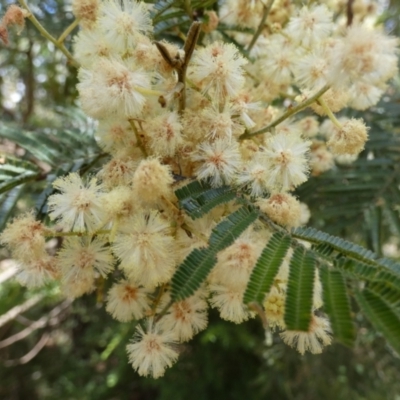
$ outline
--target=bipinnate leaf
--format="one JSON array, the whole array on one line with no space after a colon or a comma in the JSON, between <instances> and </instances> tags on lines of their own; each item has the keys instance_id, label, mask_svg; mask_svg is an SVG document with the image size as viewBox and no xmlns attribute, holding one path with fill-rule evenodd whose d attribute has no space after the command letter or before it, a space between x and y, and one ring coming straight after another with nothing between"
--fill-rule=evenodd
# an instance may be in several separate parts
<instances>
[{"instance_id":1,"label":"bipinnate leaf","mask_svg":"<svg viewBox=\"0 0 400 400\"><path fill-rule=\"evenodd\" d=\"M9 156L7 156L0 165L0 194L8 191L15 187L28 182L34 181L40 177L42 173L38 167L34 164L28 161L16 158Z\"/></svg>"},{"instance_id":2,"label":"bipinnate leaf","mask_svg":"<svg viewBox=\"0 0 400 400\"><path fill-rule=\"evenodd\" d=\"M194 249L179 266L171 281L171 299L174 301L178 301L191 296L201 285L207 277L211 270L217 262L216 254L207 248L203 249Z\"/></svg>"},{"instance_id":3,"label":"bipinnate leaf","mask_svg":"<svg viewBox=\"0 0 400 400\"><path fill-rule=\"evenodd\" d=\"M336 260L333 266L343 272L345 276L354 279L367 281L370 290L379 295L393 307L400 307L400 276L395 273L392 269L388 269L382 265L375 266L349 259Z\"/></svg>"},{"instance_id":4,"label":"bipinnate leaf","mask_svg":"<svg viewBox=\"0 0 400 400\"><path fill-rule=\"evenodd\" d=\"M253 270L243 298L244 303L256 302L261 303L264 301L265 296L269 291L273 283L275 277L290 246L291 238L287 235L278 231L272 236L263 250Z\"/></svg>"},{"instance_id":5,"label":"bipinnate leaf","mask_svg":"<svg viewBox=\"0 0 400 400\"><path fill-rule=\"evenodd\" d=\"M11 216L13 211L16 206L19 199L24 192L24 186L15 187L7 192L0 195L0 231L5 227L9 217Z\"/></svg>"},{"instance_id":6,"label":"bipinnate leaf","mask_svg":"<svg viewBox=\"0 0 400 400\"><path fill-rule=\"evenodd\" d=\"M320 275L323 288L323 292L324 308L329 317L334 335L335 339L348 346L352 346L355 339L355 331L351 316L351 312L344 279L340 271L334 270L324 267L320 271Z\"/></svg>"},{"instance_id":7,"label":"bipinnate leaf","mask_svg":"<svg viewBox=\"0 0 400 400\"><path fill-rule=\"evenodd\" d=\"M233 188L226 186L216 188L212 188L183 199L179 201L181 208L193 219L199 218L211 211L212 209L221 204L226 203L230 201L235 199L236 195L235 191Z\"/></svg>"},{"instance_id":8,"label":"bipinnate leaf","mask_svg":"<svg viewBox=\"0 0 400 400\"><path fill-rule=\"evenodd\" d=\"M198 195L210 189L212 187L204 181L200 181L194 180L188 184L176 190L175 193L179 201L182 201Z\"/></svg>"},{"instance_id":9,"label":"bipinnate leaf","mask_svg":"<svg viewBox=\"0 0 400 400\"><path fill-rule=\"evenodd\" d=\"M400 277L400 264L392 260L384 258L379 258L378 255L358 245L335 236L330 235L327 233L319 231L313 228L298 228L292 231L292 235L297 238L313 243L315 245L321 245L323 244L331 246L334 250L348 257L360 262L390 270Z\"/></svg>"},{"instance_id":10,"label":"bipinnate leaf","mask_svg":"<svg viewBox=\"0 0 400 400\"><path fill-rule=\"evenodd\" d=\"M400 355L400 315L384 300L378 295L367 289L356 293L356 299L361 309L365 315L378 331L382 333L385 338L397 353Z\"/></svg>"},{"instance_id":11,"label":"bipinnate leaf","mask_svg":"<svg viewBox=\"0 0 400 400\"><path fill-rule=\"evenodd\" d=\"M312 253L301 247L297 247L294 251L289 267L289 279L287 288L287 292L285 304L285 314L284 319L288 330L304 331L308 331L312 315L313 290L315 274L315 259Z\"/></svg>"},{"instance_id":12,"label":"bipinnate leaf","mask_svg":"<svg viewBox=\"0 0 400 400\"><path fill-rule=\"evenodd\" d=\"M194 249L178 267L171 281L171 299L175 301L181 300L193 295L205 280L217 261L217 253L232 244L243 232L248 227L254 222L258 215L256 211L243 207L230 215L226 218L214 228L209 240L209 247L201 249Z\"/></svg>"},{"instance_id":13,"label":"bipinnate leaf","mask_svg":"<svg viewBox=\"0 0 400 400\"><path fill-rule=\"evenodd\" d=\"M254 209L246 207L242 207L228 216L214 228L209 240L209 248L216 252L222 250L230 245L258 218L258 212Z\"/></svg>"}]
</instances>

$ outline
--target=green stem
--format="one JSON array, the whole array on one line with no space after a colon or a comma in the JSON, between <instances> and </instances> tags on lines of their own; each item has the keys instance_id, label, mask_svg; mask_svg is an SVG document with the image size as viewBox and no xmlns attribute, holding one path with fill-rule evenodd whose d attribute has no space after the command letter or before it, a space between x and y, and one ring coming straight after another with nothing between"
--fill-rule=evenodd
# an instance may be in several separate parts
<instances>
[{"instance_id":1,"label":"green stem","mask_svg":"<svg viewBox=\"0 0 400 400\"><path fill-rule=\"evenodd\" d=\"M323 98L319 98L321 99L318 99L318 102L322 107L329 118L336 127L340 130L342 129L342 125L335 116L332 112L329 107L326 103Z\"/></svg>"},{"instance_id":2,"label":"green stem","mask_svg":"<svg viewBox=\"0 0 400 400\"><path fill-rule=\"evenodd\" d=\"M296 106L291 108L287 111L281 116L267 126L259 130L254 132L250 132L242 134L239 138L240 141L258 135L268 132L271 129L278 125L285 120L295 114L303 110L316 101L328 90L329 90L330 86L326 85L314 95L305 101L301 103Z\"/></svg>"},{"instance_id":3,"label":"green stem","mask_svg":"<svg viewBox=\"0 0 400 400\"><path fill-rule=\"evenodd\" d=\"M190 18L191 19L193 20L193 10L191 4L191 0L184 0L184 7L186 12Z\"/></svg>"},{"instance_id":4,"label":"green stem","mask_svg":"<svg viewBox=\"0 0 400 400\"><path fill-rule=\"evenodd\" d=\"M169 309L174 303L174 301L170 301L158 315L156 316L155 321L156 322L157 322L166 314Z\"/></svg>"},{"instance_id":5,"label":"green stem","mask_svg":"<svg viewBox=\"0 0 400 400\"><path fill-rule=\"evenodd\" d=\"M79 25L79 19L75 19L64 31L57 40L57 42L61 45L69 34Z\"/></svg>"},{"instance_id":6,"label":"green stem","mask_svg":"<svg viewBox=\"0 0 400 400\"><path fill-rule=\"evenodd\" d=\"M140 93L144 95L148 95L159 96L165 95L165 92L155 90L151 89L143 88L144 87L135 86L134 89L135 90Z\"/></svg>"},{"instance_id":7,"label":"green stem","mask_svg":"<svg viewBox=\"0 0 400 400\"><path fill-rule=\"evenodd\" d=\"M66 237L77 236L79 237L84 236L105 235L110 234L111 230L101 230L94 232L88 233L90 232L54 232L49 230L43 235L46 237Z\"/></svg>"},{"instance_id":8,"label":"green stem","mask_svg":"<svg viewBox=\"0 0 400 400\"><path fill-rule=\"evenodd\" d=\"M274 0L269 0L269 2L264 7L263 15L257 30L254 35L247 49L248 54L251 50L255 44L262 32L264 28L265 24L265 22L269 14L274 2Z\"/></svg>"},{"instance_id":9,"label":"green stem","mask_svg":"<svg viewBox=\"0 0 400 400\"><path fill-rule=\"evenodd\" d=\"M155 314L157 309L158 304L159 304L162 297L165 292L165 288L166 289L168 285L166 284L164 284L160 286L159 291L155 300L153 304L152 309L153 314Z\"/></svg>"},{"instance_id":10,"label":"green stem","mask_svg":"<svg viewBox=\"0 0 400 400\"><path fill-rule=\"evenodd\" d=\"M136 139L138 148L139 148L146 159L148 156L147 152L144 146L137 128L135 124L133 119L130 119L128 120L134 132Z\"/></svg>"},{"instance_id":11,"label":"green stem","mask_svg":"<svg viewBox=\"0 0 400 400\"><path fill-rule=\"evenodd\" d=\"M27 17L42 35L43 36L54 44L69 60L74 67L79 68L79 63L75 60L70 52L66 48L63 44L58 42L58 40L51 35L41 24L34 15L28 6L25 0L19 0L19 3L29 12L29 16Z\"/></svg>"}]
</instances>

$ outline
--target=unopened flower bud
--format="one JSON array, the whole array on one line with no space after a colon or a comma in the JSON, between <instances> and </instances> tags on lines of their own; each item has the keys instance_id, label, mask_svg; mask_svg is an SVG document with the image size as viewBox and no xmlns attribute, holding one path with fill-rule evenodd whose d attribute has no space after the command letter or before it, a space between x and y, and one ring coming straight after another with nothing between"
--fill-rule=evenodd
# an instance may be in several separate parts
<instances>
[{"instance_id":1,"label":"unopened flower bud","mask_svg":"<svg viewBox=\"0 0 400 400\"><path fill-rule=\"evenodd\" d=\"M9 26L16 25L18 28L18 33L20 33L23 29L25 25L25 19L28 15L29 14L27 10L23 9L16 5L11 5L7 10L3 18L2 22L6 28L7 27Z\"/></svg>"},{"instance_id":2,"label":"unopened flower bud","mask_svg":"<svg viewBox=\"0 0 400 400\"><path fill-rule=\"evenodd\" d=\"M210 10L205 12L207 19L202 25L202 29L205 33L209 33L213 31L217 28L219 21L218 15L217 15L215 11Z\"/></svg>"},{"instance_id":3,"label":"unopened flower bud","mask_svg":"<svg viewBox=\"0 0 400 400\"><path fill-rule=\"evenodd\" d=\"M84 26L90 26L95 23L98 16L98 12L100 4L98 0L73 0L72 7L73 13L77 19L79 19Z\"/></svg>"},{"instance_id":4,"label":"unopened flower bud","mask_svg":"<svg viewBox=\"0 0 400 400\"><path fill-rule=\"evenodd\" d=\"M171 187L173 180L169 167L161 164L157 158L142 160L135 172L133 179L133 188L136 195L141 201L144 204L148 205L157 203L162 197L169 198L171 197Z\"/></svg>"},{"instance_id":5,"label":"unopened flower bud","mask_svg":"<svg viewBox=\"0 0 400 400\"><path fill-rule=\"evenodd\" d=\"M278 193L271 195L270 199L264 199L259 201L258 204L262 212L266 213L270 219L279 224L288 227L294 227L299 226L301 217L301 211L300 202L293 196L289 194L285 193Z\"/></svg>"}]
</instances>

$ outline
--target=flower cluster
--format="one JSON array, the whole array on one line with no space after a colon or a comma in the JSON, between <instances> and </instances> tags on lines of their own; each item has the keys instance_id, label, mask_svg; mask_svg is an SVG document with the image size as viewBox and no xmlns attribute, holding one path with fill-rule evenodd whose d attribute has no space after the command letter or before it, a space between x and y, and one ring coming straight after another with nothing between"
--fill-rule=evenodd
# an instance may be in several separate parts
<instances>
[{"instance_id":1,"label":"flower cluster","mask_svg":"<svg viewBox=\"0 0 400 400\"><path fill-rule=\"evenodd\" d=\"M282 1L276 1L262 30L258 30L266 6L260 0L223 0L218 14L210 11L203 26L202 43L196 43L201 25L194 23L183 48L165 41L151 41L152 31L151 6L137 0L73 0L73 10L82 27L74 39L74 57L80 64L78 90L81 107L87 115L98 121L96 140L110 158L93 177L83 178L76 173L57 179L53 185L57 192L48 198L49 216L56 226L48 229L29 214L15 220L1 234L1 241L9 247L20 264L19 281L28 286L39 286L51 279L59 279L64 295L74 298L93 291L99 278L112 275L118 280L109 288L106 310L120 322L146 319L127 348L131 365L141 375L161 376L178 358L178 344L189 340L207 326L208 305L217 309L224 320L240 323L255 316L242 299L255 264L272 233L270 227L257 222L218 255L216 265L201 288L189 298L171 303L170 281L177 268L193 249L205 247L214 227L238 206L233 202L219 206L201 218L192 220L179 209L175 190L193 178L206 181L213 187L234 186L273 223L289 229L305 223L310 215L306 205L299 202L292 192L312 175L318 175L334 167L337 156L356 158L368 138L367 128L361 119L338 119L332 114L348 106L361 110L376 104L384 92L387 81L397 73L397 41L363 23L363 11L355 12L356 22L349 28L333 20L335 9L314 1L311 7L282 6ZM284 342L303 352L320 353L331 341L329 321L314 312L322 306L321 286L317 272L314 280L313 317L308 332L288 331L285 326L284 315L291 252L290 249L263 303L263 311L269 326L279 331ZM233 39L247 50L241 52L234 44L225 42L217 29L219 19L230 25L257 30L258 34L232 33ZM46 252L46 237L67 236L56 255ZM288 109L269 105L272 100L294 101ZM293 111L307 107L313 115L296 118Z\"/></svg>"}]
</instances>

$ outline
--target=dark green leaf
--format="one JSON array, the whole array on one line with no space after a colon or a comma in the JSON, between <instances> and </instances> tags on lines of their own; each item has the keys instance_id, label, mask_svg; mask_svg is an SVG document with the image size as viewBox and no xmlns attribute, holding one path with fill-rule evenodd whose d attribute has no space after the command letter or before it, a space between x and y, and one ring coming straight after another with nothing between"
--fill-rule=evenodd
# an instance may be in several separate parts
<instances>
[{"instance_id":1,"label":"dark green leaf","mask_svg":"<svg viewBox=\"0 0 400 400\"><path fill-rule=\"evenodd\" d=\"M271 238L261 254L253 270L244 295L244 303L247 303L255 301L261 303L264 301L265 296L269 291L273 283L273 281L285 256L290 245L291 240L290 237L282 233L275 233Z\"/></svg>"},{"instance_id":2,"label":"dark green leaf","mask_svg":"<svg viewBox=\"0 0 400 400\"><path fill-rule=\"evenodd\" d=\"M229 187L225 186L223 187L210 189L206 191L191 197L184 199L180 201L180 205L190 217L194 219L202 217L204 215L220 204L223 204L235 199L236 195L235 191Z\"/></svg>"},{"instance_id":3,"label":"dark green leaf","mask_svg":"<svg viewBox=\"0 0 400 400\"><path fill-rule=\"evenodd\" d=\"M208 249L194 249L180 265L171 280L171 299L174 301L178 301L186 298L192 295L201 285L207 277L211 270L217 262L216 254Z\"/></svg>"},{"instance_id":4,"label":"dark green leaf","mask_svg":"<svg viewBox=\"0 0 400 400\"><path fill-rule=\"evenodd\" d=\"M229 246L258 218L258 212L244 207L242 207L228 216L214 228L209 240L209 246L215 253Z\"/></svg>"},{"instance_id":5,"label":"dark green leaf","mask_svg":"<svg viewBox=\"0 0 400 400\"><path fill-rule=\"evenodd\" d=\"M368 264L387 268L395 273L400 275L400 264L394 261L383 258L378 259L378 256L374 253L358 245L342 239L317 230L313 228L297 228L292 232L293 236L310 242L316 245L326 244L330 246L338 252L346 256L362 262Z\"/></svg>"},{"instance_id":6,"label":"dark green leaf","mask_svg":"<svg viewBox=\"0 0 400 400\"><path fill-rule=\"evenodd\" d=\"M396 352L400 355L400 316L380 296L365 288L363 291L356 293L356 297L357 301L360 306L362 311L379 332L380 331Z\"/></svg>"},{"instance_id":7,"label":"dark green leaf","mask_svg":"<svg viewBox=\"0 0 400 400\"><path fill-rule=\"evenodd\" d=\"M19 186L14 188L6 193L2 194L0 198L0 230L4 228L10 216L20 197L23 192L23 186Z\"/></svg>"},{"instance_id":8,"label":"dark green leaf","mask_svg":"<svg viewBox=\"0 0 400 400\"><path fill-rule=\"evenodd\" d=\"M355 339L355 332L351 317L351 312L344 279L341 273L336 270L331 270L325 267L320 269L321 275L320 273L323 289L323 293L324 307L329 317L335 338L339 341L348 346L352 346Z\"/></svg>"},{"instance_id":9,"label":"dark green leaf","mask_svg":"<svg viewBox=\"0 0 400 400\"><path fill-rule=\"evenodd\" d=\"M285 305L285 314L284 319L288 330L304 331L308 331L311 320L314 282L315 276L315 259L312 253L298 246L294 252L290 262L290 268Z\"/></svg>"}]
</instances>

